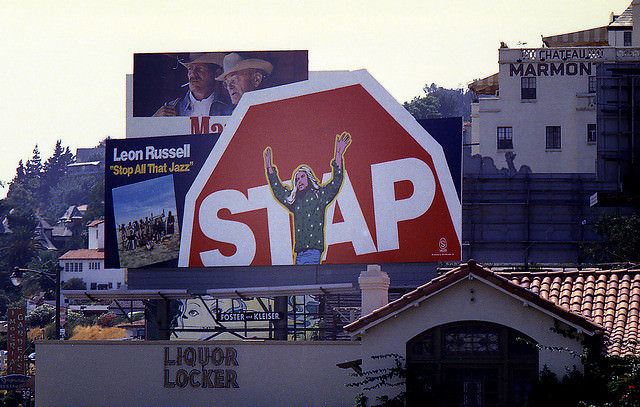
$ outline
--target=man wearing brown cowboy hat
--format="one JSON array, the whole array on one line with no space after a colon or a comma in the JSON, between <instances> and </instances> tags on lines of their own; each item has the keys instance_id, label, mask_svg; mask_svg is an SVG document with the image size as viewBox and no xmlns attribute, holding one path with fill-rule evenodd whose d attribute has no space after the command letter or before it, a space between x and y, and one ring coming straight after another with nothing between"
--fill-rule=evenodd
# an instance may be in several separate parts
<instances>
[{"instance_id":1,"label":"man wearing brown cowboy hat","mask_svg":"<svg viewBox=\"0 0 640 407\"><path fill-rule=\"evenodd\" d=\"M215 79L222 82L227 90L231 99L232 105L237 105L242 95L246 92L258 89L266 75L272 74L273 69L273 65L267 61L255 58L244 58L236 53L230 53L225 56L223 62L224 72Z\"/></svg>"},{"instance_id":2,"label":"man wearing brown cowboy hat","mask_svg":"<svg viewBox=\"0 0 640 407\"><path fill-rule=\"evenodd\" d=\"M181 62L187 70L188 83L183 86L189 86L189 91L182 97L166 103L157 110L153 117L168 116L213 116L230 115L234 107L229 104L216 77L221 74L224 54L220 53L196 53L190 55L189 62Z\"/></svg>"}]
</instances>

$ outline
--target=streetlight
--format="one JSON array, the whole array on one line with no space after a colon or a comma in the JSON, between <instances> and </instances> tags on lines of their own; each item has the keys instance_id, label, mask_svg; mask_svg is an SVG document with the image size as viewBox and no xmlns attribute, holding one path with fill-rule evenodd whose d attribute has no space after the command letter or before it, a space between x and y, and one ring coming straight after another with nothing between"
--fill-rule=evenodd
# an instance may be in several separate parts
<instances>
[{"instance_id":1,"label":"streetlight","mask_svg":"<svg viewBox=\"0 0 640 407\"><path fill-rule=\"evenodd\" d=\"M23 274L27 272L34 273L45 277L55 283L55 299L56 303L55 320L55 330L59 340L61 335L60 313L61 309L60 298L60 283L62 267L56 264L55 280L50 273L30 269L26 269L15 267L12 274L10 276L11 283L15 286L20 286L23 281Z\"/></svg>"}]
</instances>

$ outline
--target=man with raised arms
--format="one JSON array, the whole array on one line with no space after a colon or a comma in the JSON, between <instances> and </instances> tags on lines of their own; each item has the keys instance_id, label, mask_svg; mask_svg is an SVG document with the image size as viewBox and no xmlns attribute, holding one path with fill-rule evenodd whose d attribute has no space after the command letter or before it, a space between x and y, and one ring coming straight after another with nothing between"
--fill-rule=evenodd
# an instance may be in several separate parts
<instances>
[{"instance_id":1,"label":"man with raised arms","mask_svg":"<svg viewBox=\"0 0 640 407\"><path fill-rule=\"evenodd\" d=\"M294 244L295 264L320 264L325 248L325 215L327 207L337 196L343 183L344 177L344 152L351 142L351 134L344 132L336 136L335 145L335 157L331 162L332 174L331 180L322 186L311 169L305 165L298 166L292 176L291 187L284 185L278 175L278 170L273 164L273 160L271 148L267 147L264 152L264 159L267 178L274 198L292 214L294 223Z\"/></svg>"}]
</instances>

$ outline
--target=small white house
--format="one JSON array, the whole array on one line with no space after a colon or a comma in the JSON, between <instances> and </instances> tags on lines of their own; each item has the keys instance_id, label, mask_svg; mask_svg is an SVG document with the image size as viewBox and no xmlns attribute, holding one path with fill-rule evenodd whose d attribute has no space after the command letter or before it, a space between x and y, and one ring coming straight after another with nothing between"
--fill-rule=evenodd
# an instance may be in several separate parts
<instances>
[{"instance_id":1,"label":"small white house","mask_svg":"<svg viewBox=\"0 0 640 407\"><path fill-rule=\"evenodd\" d=\"M88 290L118 289L122 287L126 280L125 269L104 269L104 220L99 220L90 223L88 226L88 249L71 250L62 255L59 259L59 264L63 269L61 273L61 280L62 284L72 278L80 278L85 282Z\"/></svg>"},{"instance_id":2,"label":"small white house","mask_svg":"<svg viewBox=\"0 0 640 407\"><path fill-rule=\"evenodd\" d=\"M390 367L391 360L377 357L391 354L398 355L405 360L408 374L406 384L395 391L406 390L409 405L424 405L425 400L438 400L437 405L487 405L514 406L527 399L532 381L545 366L560 377L574 367L583 371L581 356L585 342L602 334L603 328L578 314L556 304L478 265L472 261L439 277L394 301L365 315L345 328L353 336L361 339L363 371L373 371ZM466 404L465 400L474 400L478 404ZM383 389L385 394L389 395L390 389Z\"/></svg>"},{"instance_id":3,"label":"small white house","mask_svg":"<svg viewBox=\"0 0 640 407\"><path fill-rule=\"evenodd\" d=\"M104 269L104 251L96 249L79 249L69 251L59 258L59 265L64 268L61 273L61 284L73 278L80 278L85 282L88 290L119 289L125 282L125 273L124 269Z\"/></svg>"}]
</instances>

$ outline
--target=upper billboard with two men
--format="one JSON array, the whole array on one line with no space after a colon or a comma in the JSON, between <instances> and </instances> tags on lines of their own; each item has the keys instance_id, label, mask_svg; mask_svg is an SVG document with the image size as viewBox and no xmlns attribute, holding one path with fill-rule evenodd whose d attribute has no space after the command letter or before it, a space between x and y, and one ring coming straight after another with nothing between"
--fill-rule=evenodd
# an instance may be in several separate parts
<instances>
[{"instance_id":1,"label":"upper billboard with two men","mask_svg":"<svg viewBox=\"0 0 640 407\"><path fill-rule=\"evenodd\" d=\"M308 79L308 51L257 51L253 52L164 53L143 53L134 55L133 117L209 116L226 116L230 115L244 93L251 90L263 89Z\"/></svg>"}]
</instances>

